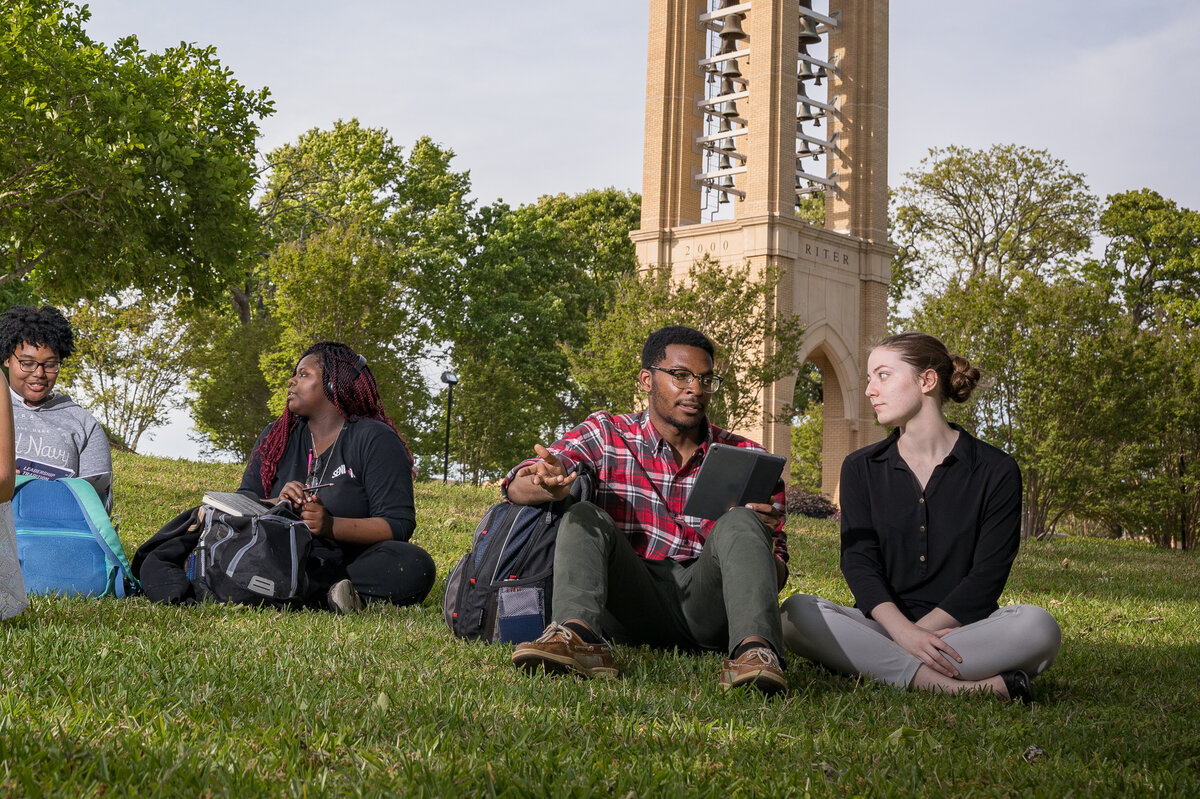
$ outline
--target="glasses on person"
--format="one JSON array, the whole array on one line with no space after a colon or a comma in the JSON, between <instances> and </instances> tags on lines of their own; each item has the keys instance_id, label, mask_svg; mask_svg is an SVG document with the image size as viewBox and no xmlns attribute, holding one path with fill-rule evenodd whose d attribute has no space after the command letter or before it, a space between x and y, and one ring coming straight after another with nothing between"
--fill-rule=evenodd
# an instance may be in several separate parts
<instances>
[{"instance_id":1,"label":"glasses on person","mask_svg":"<svg viewBox=\"0 0 1200 799\"><path fill-rule=\"evenodd\" d=\"M60 370L61 362L56 360L52 361L41 362L30 359L16 358L17 362L22 372L29 374L33 374L40 365L46 374L57 374Z\"/></svg>"},{"instance_id":2,"label":"glasses on person","mask_svg":"<svg viewBox=\"0 0 1200 799\"><path fill-rule=\"evenodd\" d=\"M723 379L716 375L697 375L686 369L666 369L650 365L649 369L662 372L670 376L673 384L678 388L682 389L690 386L693 382L698 380L702 389L706 393L711 394L718 391Z\"/></svg>"}]
</instances>

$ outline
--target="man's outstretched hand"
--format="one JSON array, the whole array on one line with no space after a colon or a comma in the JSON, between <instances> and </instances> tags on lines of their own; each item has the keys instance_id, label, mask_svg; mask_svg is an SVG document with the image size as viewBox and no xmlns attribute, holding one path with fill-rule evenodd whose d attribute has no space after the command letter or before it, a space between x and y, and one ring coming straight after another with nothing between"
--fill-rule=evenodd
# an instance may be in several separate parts
<instances>
[{"instance_id":1,"label":"man's outstretched hand","mask_svg":"<svg viewBox=\"0 0 1200 799\"><path fill-rule=\"evenodd\" d=\"M565 499L570 494L570 487L577 477L577 472L568 474L558 457L541 444L535 444L535 452L540 459L518 470L509 489L510 498L515 501L530 504L535 504L546 499L555 500ZM542 499L524 494L522 482L536 489L534 494L544 492L546 497Z\"/></svg>"}]
</instances>

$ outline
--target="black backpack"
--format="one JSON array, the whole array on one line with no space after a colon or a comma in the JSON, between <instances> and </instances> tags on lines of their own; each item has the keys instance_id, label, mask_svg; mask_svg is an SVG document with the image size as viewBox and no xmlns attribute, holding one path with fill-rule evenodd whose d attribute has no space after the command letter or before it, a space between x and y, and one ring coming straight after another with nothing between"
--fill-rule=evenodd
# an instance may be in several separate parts
<instances>
[{"instance_id":1,"label":"black backpack","mask_svg":"<svg viewBox=\"0 0 1200 799\"><path fill-rule=\"evenodd\" d=\"M536 639L551 621L554 550L561 515L578 500L591 499L594 481L590 470L581 465L568 498L555 502L534 506L499 503L489 509L475 530L472 547L447 576L443 613L446 624L456 636L488 643L529 641Z\"/></svg>"},{"instance_id":2,"label":"black backpack","mask_svg":"<svg viewBox=\"0 0 1200 799\"><path fill-rule=\"evenodd\" d=\"M283 608L298 608L303 602L307 587L306 564L312 545L312 536L308 527L291 510L285 501L261 516L237 516L208 507L204 509L204 528L196 548L188 558L185 569L194 589L196 598L250 605L266 605Z\"/></svg>"}]
</instances>

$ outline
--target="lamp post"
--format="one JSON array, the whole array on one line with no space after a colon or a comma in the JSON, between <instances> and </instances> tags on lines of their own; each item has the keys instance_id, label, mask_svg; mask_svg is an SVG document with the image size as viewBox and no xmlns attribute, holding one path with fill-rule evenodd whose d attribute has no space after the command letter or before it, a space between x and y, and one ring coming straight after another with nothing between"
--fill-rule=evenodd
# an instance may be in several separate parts
<instances>
[{"instance_id":1,"label":"lamp post","mask_svg":"<svg viewBox=\"0 0 1200 799\"><path fill-rule=\"evenodd\" d=\"M458 381L458 377L454 372L448 371L444 371L441 375L441 381L448 386L446 420L445 447L443 478L443 484L447 483L450 440L450 427L453 389Z\"/></svg>"}]
</instances>

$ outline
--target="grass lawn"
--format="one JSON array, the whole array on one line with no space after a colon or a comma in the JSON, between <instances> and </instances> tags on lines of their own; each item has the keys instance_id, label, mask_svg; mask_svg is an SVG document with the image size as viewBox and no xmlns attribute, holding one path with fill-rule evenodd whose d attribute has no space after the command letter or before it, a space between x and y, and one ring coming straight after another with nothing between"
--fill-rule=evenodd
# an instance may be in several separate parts
<instances>
[{"instance_id":1,"label":"grass lawn","mask_svg":"<svg viewBox=\"0 0 1200 799\"><path fill-rule=\"evenodd\" d=\"M1059 619L1066 639L1056 666L1034 684L1041 701L1028 709L981 697L922 696L828 674L793 657L786 672L793 690L775 700L717 687L720 658L618 648L622 678L611 682L525 676L510 667L510 646L488 647L453 639L441 619L442 580L421 608L372 607L354 618L312 611L281 613L230 606L166 607L142 599L97 601L33 598L29 610L0 627L0 794L86 797L103 795L526 796L1099 796L1200 796L1200 563L1195 557L1124 542L1062 539L1025 544L1002 602L1030 602L1049 608ZM196 503L204 488L233 488L241 468L117 454L117 505L128 553L179 511ZM476 521L496 496L495 490L425 483L417 486L418 542L431 551L443 575L465 550ZM796 518L789 521L793 575L783 595L803 591L845 602L850 598L837 569L837 524Z\"/></svg>"}]
</instances>

